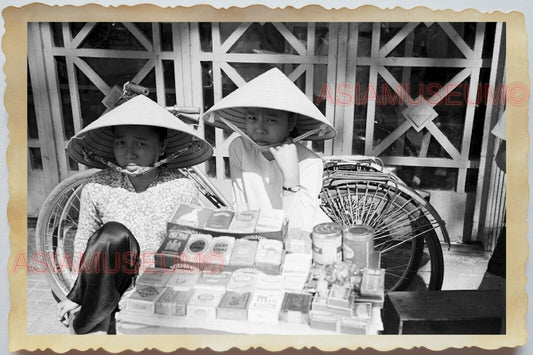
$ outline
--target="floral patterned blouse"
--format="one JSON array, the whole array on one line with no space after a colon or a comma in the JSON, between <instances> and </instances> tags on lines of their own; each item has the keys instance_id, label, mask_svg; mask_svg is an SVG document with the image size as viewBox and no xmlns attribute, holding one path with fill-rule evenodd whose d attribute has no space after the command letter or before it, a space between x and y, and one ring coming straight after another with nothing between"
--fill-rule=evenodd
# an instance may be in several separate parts
<instances>
[{"instance_id":1,"label":"floral patterned blouse","mask_svg":"<svg viewBox=\"0 0 533 355\"><path fill-rule=\"evenodd\" d=\"M164 168L158 168L158 175L145 191L137 193L126 175L110 169L95 173L83 188L82 192L78 228L74 243L74 265L78 265L80 258L86 247L88 238L104 224L111 221L119 222L126 226L137 240L140 245L142 269L153 264L153 254L157 251L165 236L167 221L180 203L196 203L198 199L198 192L193 181L183 177L182 173Z\"/></svg>"}]
</instances>

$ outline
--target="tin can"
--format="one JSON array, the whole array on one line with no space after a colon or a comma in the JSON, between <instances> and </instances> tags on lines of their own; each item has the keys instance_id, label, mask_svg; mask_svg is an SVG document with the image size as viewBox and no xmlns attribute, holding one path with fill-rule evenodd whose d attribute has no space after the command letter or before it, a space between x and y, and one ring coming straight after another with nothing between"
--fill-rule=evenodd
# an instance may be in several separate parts
<instances>
[{"instance_id":1,"label":"tin can","mask_svg":"<svg viewBox=\"0 0 533 355\"><path fill-rule=\"evenodd\" d=\"M361 268L368 267L370 263L370 258L373 252L374 244L374 229L367 225L355 225L346 230L343 237L343 251L344 261L349 260Z\"/></svg>"},{"instance_id":2,"label":"tin can","mask_svg":"<svg viewBox=\"0 0 533 355\"><path fill-rule=\"evenodd\" d=\"M333 223L324 223L317 225L313 228L312 239L313 261L320 265L329 265L334 263L337 261L342 261L342 228L339 224Z\"/></svg>"}]
</instances>

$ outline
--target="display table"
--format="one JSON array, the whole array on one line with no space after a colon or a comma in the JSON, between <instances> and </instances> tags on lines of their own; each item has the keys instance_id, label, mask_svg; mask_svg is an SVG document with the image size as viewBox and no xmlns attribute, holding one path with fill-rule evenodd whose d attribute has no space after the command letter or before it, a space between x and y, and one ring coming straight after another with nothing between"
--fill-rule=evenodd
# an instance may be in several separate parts
<instances>
[{"instance_id":1,"label":"display table","mask_svg":"<svg viewBox=\"0 0 533 355\"><path fill-rule=\"evenodd\" d=\"M151 315L136 314L122 311L117 313L117 332L120 334L232 334L266 334L289 335L342 335L342 333L331 331L312 328L306 324L285 323L281 322L275 323L257 323L245 321L214 319L201 319L189 317L172 317L155 314ZM372 311L372 320L369 327L368 334L375 335L382 329L381 317L379 308L374 307Z\"/></svg>"},{"instance_id":2,"label":"display table","mask_svg":"<svg viewBox=\"0 0 533 355\"><path fill-rule=\"evenodd\" d=\"M406 291L389 293L386 297L383 311L384 333L389 334L499 334L502 329L502 325L505 318L505 295L503 290L454 290L452 291L422 291L412 292Z\"/></svg>"}]
</instances>

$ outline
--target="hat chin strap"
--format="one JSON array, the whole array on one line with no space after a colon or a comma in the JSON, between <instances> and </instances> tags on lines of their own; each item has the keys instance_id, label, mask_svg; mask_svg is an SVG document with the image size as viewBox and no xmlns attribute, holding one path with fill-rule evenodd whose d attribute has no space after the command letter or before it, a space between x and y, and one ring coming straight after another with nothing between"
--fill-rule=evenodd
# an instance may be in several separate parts
<instances>
[{"instance_id":1,"label":"hat chin strap","mask_svg":"<svg viewBox=\"0 0 533 355\"><path fill-rule=\"evenodd\" d=\"M265 152L269 151L269 149L280 145L280 143L276 144L262 145L257 144L252 138L241 129L233 123L228 120L224 118L219 116L219 119L231 129L238 133L251 143L253 147L260 151ZM316 133L319 133L319 136L323 136L325 133L328 126L322 123L320 126L312 130L306 132L298 136L291 141L294 142L298 142Z\"/></svg>"},{"instance_id":2,"label":"hat chin strap","mask_svg":"<svg viewBox=\"0 0 533 355\"><path fill-rule=\"evenodd\" d=\"M141 176L178 157L186 151L192 148L198 148L196 141L193 141L191 145L176 151L165 158L156 162L151 166L137 166L129 169L127 168L123 168L116 164L88 150L84 147L82 149L84 161L96 161L101 163L121 173L131 176Z\"/></svg>"}]
</instances>

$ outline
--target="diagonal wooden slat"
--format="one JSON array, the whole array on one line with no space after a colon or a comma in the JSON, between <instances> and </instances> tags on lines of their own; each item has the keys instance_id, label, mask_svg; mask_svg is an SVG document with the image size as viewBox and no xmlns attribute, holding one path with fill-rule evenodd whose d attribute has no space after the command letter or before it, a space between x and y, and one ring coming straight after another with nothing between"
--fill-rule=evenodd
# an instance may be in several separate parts
<instances>
[{"instance_id":1,"label":"diagonal wooden slat","mask_svg":"<svg viewBox=\"0 0 533 355\"><path fill-rule=\"evenodd\" d=\"M455 160L461 160L461 154L438 127L436 126L434 122L428 122L425 127L433 136L451 157Z\"/></svg>"},{"instance_id":2,"label":"diagonal wooden slat","mask_svg":"<svg viewBox=\"0 0 533 355\"><path fill-rule=\"evenodd\" d=\"M412 106L412 103L417 101L411 98L408 91L404 89L402 85L398 82L386 67L381 66L377 66L378 73L381 75L386 82L394 91L401 99L406 106Z\"/></svg>"},{"instance_id":3,"label":"diagonal wooden slat","mask_svg":"<svg viewBox=\"0 0 533 355\"><path fill-rule=\"evenodd\" d=\"M307 65L301 64L291 72L288 76L290 80L294 82L296 80L305 72L308 67Z\"/></svg>"},{"instance_id":4,"label":"diagonal wooden slat","mask_svg":"<svg viewBox=\"0 0 533 355\"><path fill-rule=\"evenodd\" d=\"M306 53L306 49L302 42L294 36L294 34L282 23L276 22L272 22L272 24L282 35L289 44L296 50L299 55L305 55Z\"/></svg>"},{"instance_id":5,"label":"diagonal wooden slat","mask_svg":"<svg viewBox=\"0 0 533 355\"><path fill-rule=\"evenodd\" d=\"M239 87L245 84L246 84L246 82L234 67L225 62L220 62L220 67L235 84Z\"/></svg>"},{"instance_id":6,"label":"diagonal wooden slat","mask_svg":"<svg viewBox=\"0 0 533 355\"><path fill-rule=\"evenodd\" d=\"M448 22L438 22L439 25L458 48L465 56L468 60L474 58L474 52L466 43L463 39L456 31Z\"/></svg>"},{"instance_id":7,"label":"diagonal wooden slat","mask_svg":"<svg viewBox=\"0 0 533 355\"><path fill-rule=\"evenodd\" d=\"M384 139L371 151L369 155L378 156L384 151L393 143L405 133L411 126L410 122L405 121L398 126L395 130Z\"/></svg>"},{"instance_id":8,"label":"diagonal wooden slat","mask_svg":"<svg viewBox=\"0 0 533 355\"><path fill-rule=\"evenodd\" d=\"M454 91L456 87L464 81L471 73L471 68L465 68L458 73L436 93L428 100L429 105L433 107L437 105L441 101L450 93Z\"/></svg>"},{"instance_id":9,"label":"diagonal wooden slat","mask_svg":"<svg viewBox=\"0 0 533 355\"><path fill-rule=\"evenodd\" d=\"M155 65L155 59L149 59L145 64L133 78L129 80L136 83L141 83L154 67Z\"/></svg>"},{"instance_id":10,"label":"diagonal wooden slat","mask_svg":"<svg viewBox=\"0 0 533 355\"><path fill-rule=\"evenodd\" d=\"M153 46L149 39L144 35L144 34L135 24L127 22L122 23L133 35L146 49L147 51L152 52L153 50Z\"/></svg>"},{"instance_id":11,"label":"diagonal wooden slat","mask_svg":"<svg viewBox=\"0 0 533 355\"><path fill-rule=\"evenodd\" d=\"M100 91L106 95L110 92L110 88L100 76L84 61L80 58L74 57L73 62L95 85Z\"/></svg>"},{"instance_id":12,"label":"diagonal wooden slat","mask_svg":"<svg viewBox=\"0 0 533 355\"><path fill-rule=\"evenodd\" d=\"M240 24L223 43L220 48L221 52L226 53L231 49L231 48L248 29L252 23L250 22L246 22Z\"/></svg>"},{"instance_id":13,"label":"diagonal wooden slat","mask_svg":"<svg viewBox=\"0 0 533 355\"><path fill-rule=\"evenodd\" d=\"M74 38L69 44L65 43L65 47L72 48L77 48L86 38L96 25L96 23L94 22L87 22L82 28Z\"/></svg>"},{"instance_id":14,"label":"diagonal wooden slat","mask_svg":"<svg viewBox=\"0 0 533 355\"><path fill-rule=\"evenodd\" d=\"M379 57L385 57L409 35L419 24L418 22L409 22L397 33L380 49L379 53Z\"/></svg>"}]
</instances>

